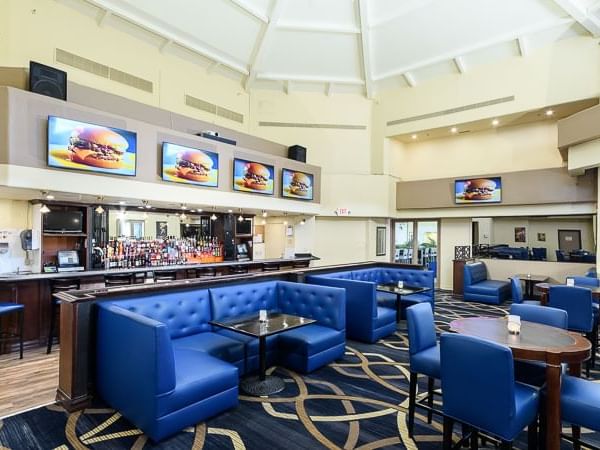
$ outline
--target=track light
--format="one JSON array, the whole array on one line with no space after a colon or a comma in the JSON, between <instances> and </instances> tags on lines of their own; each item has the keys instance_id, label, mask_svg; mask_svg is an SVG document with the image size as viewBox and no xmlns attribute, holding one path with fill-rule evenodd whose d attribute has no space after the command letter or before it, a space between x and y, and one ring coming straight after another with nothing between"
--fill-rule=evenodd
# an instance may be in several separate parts
<instances>
[{"instance_id":1,"label":"track light","mask_svg":"<svg viewBox=\"0 0 600 450\"><path fill-rule=\"evenodd\" d=\"M545 114L547 117L551 117L554 113L555 112L551 109L545 111Z\"/></svg>"},{"instance_id":2,"label":"track light","mask_svg":"<svg viewBox=\"0 0 600 450\"><path fill-rule=\"evenodd\" d=\"M215 213L213 211L213 213L210 217L210 218L212 221L216 221L217 219L217 217Z\"/></svg>"},{"instance_id":3,"label":"track light","mask_svg":"<svg viewBox=\"0 0 600 450\"><path fill-rule=\"evenodd\" d=\"M306 220L304 218L300 221L300 225L304 225L306 224Z\"/></svg>"},{"instance_id":4,"label":"track light","mask_svg":"<svg viewBox=\"0 0 600 450\"><path fill-rule=\"evenodd\" d=\"M187 217L185 213L181 213L180 215L180 219L183 220L187 219Z\"/></svg>"},{"instance_id":5,"label":"track light","mask_svg":"<svg viewBox=\"0 0 600 450\"><path fill-rule=\"evenodd\" d=\"M244 218L242 214L242 210L240 207L239 213L240 211L240 215L239 215L237 220L240 222L241 222L245 219Z\"/></svg>"},{"instance_id":6,"label":"track light","mask_svg":"<svg viewBox=\"0 0 600 450\"><path fill-rule=\"evenodd\" d=\"M48 200L54 200L55 198L56 197L47 191L42 191L42 196L46 198Z\"/></svg>"},{"instance_id":7,"label":"track light","mask_svg":"<svg viewBox=\"0 0 600 450\"><path fill-rule=\"evenodd\" d=\"M266 210L263 210L262 213L262 217L264 218L268 217L266 216L268 215Z\"/></svg>"},{"instance_id":8,"label":"track light","mask_svg":"<svg viewBox=\"0 0 600 450\"><path fill-rule=\"evenodd\" d=\"M187 206L185 203L182 203L180 207L182 210L187 210L188 207Z\"/></svg>"},{"instance_id":9,"label":"track light","mask_svg":"<svg viewBox=\"0 0 600 450\"><path fill-rule=\"evenodd\" d=\"M40 212L43 214L49 213L51 211L49 207L47 205L43 204L42 205L40 209Z\"/></svg>"}]
</instances>

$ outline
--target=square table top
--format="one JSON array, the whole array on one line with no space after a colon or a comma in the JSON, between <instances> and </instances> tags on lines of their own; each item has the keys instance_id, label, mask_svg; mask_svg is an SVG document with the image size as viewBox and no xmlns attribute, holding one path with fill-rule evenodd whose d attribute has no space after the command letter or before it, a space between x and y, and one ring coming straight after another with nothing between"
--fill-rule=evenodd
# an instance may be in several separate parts
<instances>
[{"instance_id":1,"label":"square table top","mask_svg":"<svg viewBox=\"0 0 600 450\"><path fill-rule=\"evenodd\" d=\"M387 283L385 284L377 284L376 289L377 291L390 293L402 295L407 295L424 292L430 290L430 288L424 287L405 285L401 288L398 287L396 283Z\"/></svg>"},{"instance_id":2,"label":"square table top","mask_svg":"<svg viewBox=\"0 0 600 450\"><path fill-rule=\"evenodd\" d=\"M299 316L275 312L267 312L267 320L263 322L259 321L259 314L257 313L209 322L212 325L227 329L247 335L255 337L267 336L279 333L288 330L311 324L316 322L316 320Z\"/></svg>"},{"instance_id":3,"label":"square table top","mask_svg":"<svg viewBox=\"0 0 600 450\"><path fill-rule=\"evenodd\" d=\"M513 276L525 281L530 281L539 283L547 281L550 278L546 275L532 274L515 274L517 275L513 275Z\"/></svg>"}]
</instances>

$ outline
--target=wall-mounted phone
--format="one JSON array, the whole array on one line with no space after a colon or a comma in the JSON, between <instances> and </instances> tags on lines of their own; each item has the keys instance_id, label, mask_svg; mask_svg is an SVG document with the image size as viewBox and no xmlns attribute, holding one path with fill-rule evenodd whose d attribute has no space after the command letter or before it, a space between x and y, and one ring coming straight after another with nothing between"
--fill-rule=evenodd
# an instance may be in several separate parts
<instances>
[{"instance_id":1,"label":"wall-mounted phone","mask_svg":"<svg viewBox=\"0 0 600 450\"><path fill-rule=\"evenodd\" d=\"M33 248L33 246L32 241L33 243L32 230L30 229L26 229L21 231L20 236L22 249L26 251L34 249Z\"/></svg>"}]
</instances>

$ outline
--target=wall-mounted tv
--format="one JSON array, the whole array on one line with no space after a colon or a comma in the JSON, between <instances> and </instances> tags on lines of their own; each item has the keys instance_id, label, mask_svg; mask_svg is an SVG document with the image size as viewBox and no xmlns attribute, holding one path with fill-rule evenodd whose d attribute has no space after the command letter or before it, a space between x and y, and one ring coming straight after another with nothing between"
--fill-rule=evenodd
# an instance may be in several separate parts
<instances>
[{"instance_id":1,"label":"wall-mounted tv","mask_svg":"<svg viewBox=\"0 0 600 450\"><path fill-rule=\"evenodd\" d=\"M455 203L460 204L489 203L498 203L502 201L502 185L500 177L492 177L488 178L482 178L455 180Z\"/></svg>"},{"instance_id":2,"label":"wall-mounted tv","mask_svg":"<svg viewBox=\"0 0 600 450\"><path fill-rule=\"evenodd\" d=\"M283 197L307 200L313 200L313 185L314 175L303 172L283 168L282 173L282 195Z\"/></svg>"},{"instance_id":3,"label":"wall-mounted tv","mask_svg":"<svg viewBox=\"0 0 600 450\"><path fill-rule=\"evenodd\" d=\"M56 210L43 215L43 231L49 233L70 233L83 232L83 213L80 211L66 211Z\"/></svg>"},{"instance_id":4,"label":"wall-mounted tv","mask_svg":"<svg viewBox=\"0 0 600 450\"><path fill-rule=\"evenodd\" d=\"M136 168L137 134L133 132L114 128L101 126L53 116L48 117L48 153L47 164L51 167L66 169L74 169L86 171L128 176L135 176Z\"/></svg>"},{"instance_id":5,"label":"wall-mounted tv","mask_svg":"<svg viewBox=\"0 0 600 450\"><path fill-rule=\"evenodd\" d=\"M162 146L162 179L166 181L212 187L218 187L219 161L219 156L217 153L193 148L171 143L164 142Z\"/></svg>"},{"instance_id":6,"label":"wall-mounted tv","mask_svg":"<svg viewBox=\"0 0 600 450\"><path fill-rule=\"evenodd\" d=\"M274 194L274 166L246 160L235 158L233 164L233 190L240 191L272 195Z\"/></svg>"}]
</instances>

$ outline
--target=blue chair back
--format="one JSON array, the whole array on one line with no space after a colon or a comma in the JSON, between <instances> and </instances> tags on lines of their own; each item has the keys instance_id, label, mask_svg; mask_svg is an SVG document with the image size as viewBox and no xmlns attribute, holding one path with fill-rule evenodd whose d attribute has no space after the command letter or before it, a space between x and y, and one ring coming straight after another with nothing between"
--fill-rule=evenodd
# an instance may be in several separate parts
<instances>
[{"instance_id":1,"label":"blue chair back","mask_svg":"<svg viewBox=\"0 0 600 450\"><path fill-rule=\"evenodd\" d=\"M576 286L600 287L600 279L586 276L568 276L567 279L573 279Z\"/></svg>"},{"instance_id":2,"label":"blue chair back","mask_svg":"<svg viewBox=\"0 0 600 450\"><path fill-rule=\"evenodd\" d=\"M487 270L485 264L481 262L476 262L478 263L465 264L464 269L464 285L469 286L476 283L487 280Z\"/></svg>"},{"instance_id":3,"label":"blue chair back","mask_svg":"<svg viewBox=\"0 0 600 450\"><path fill-rule=\"evenodd\" d=\"M595 267L592 267L588 269L585 276L588 277L596 278L598 277L597 272Z\"/></svg>"},{"instance_id":4,"label":"blue chair back","mask_svg":"<svg viewBox=\"0 0 600 450\"><path fill-rule=\"evenodd\" d=\"M441 337L441 379L443 395L443 413L459 421L500 436L505 435L516 412L513 356L511 350L507 347L475 337L449 333L443 333Z\"/></svg>"},{"instance_id":5,"label":"blue chair back","mask_svg":"<svg viewBox=\"0 0 600 450\"><path fill-rule=\"evenodd\" d=\"M556 250L556 257L558 262L564 262L566 259L565 252L561 250Z\"/></svg>"},{"instance_id":6,"label":"blue chair back","mask_svg":"<svg viewBox=\"0 0 600 450\"><path fill-rule=\"evenodd\" d=\"M593 325L593 317L592 294L590 290L582 287L570 286L551 286L548 295L548 305L566 311L568 315L568 329L574 331L586 333L592 331Z\"/></svg>"},{"instance_id":7,"label":"blue chair back","mask_svg":"<svg viewBox=\"0 0 600 450\"><path fill-rule=\"evenodd\" d=\"M521 320L538 323L559 328L566 329L568 325L568 316L567 312L561 309L545 306L530 304L513 304L510 310L510 314L516 315L520 316Z\"/></svg>"},{"instance_id":8,"label":"blue chair back","mask_svg":"<svg viewBox=\"0 0 600 450\"><path fill-rule=\"evenodd\" d=\"M411 306L406 309L406 314L408 326L409 348L410 355L418 353L429 348L437 345L434 317L430 303L424 302Z\"/></svg>"},{"instance_id":9,"label":"blue chair back","mask_svg":"<svg viewBox=\"0 0 600 450\"><path fill-rule=\"evenodd\" d=\"M518 304L522 303L524 298L522 288L521 282L520 278L516 277L512 277L510 278L511 286L512 298L513 304Z\"/></svg>"},{"instance_id":10,"label":"blue chair back","mask_svg":"<svg viewBox=\"0 0 600 450\"><path fill-rule=\"evenodd\" d=\"M532 248L532 253L533 259L538 260L546 260L547 258L547 249L543 247L541 248Z\"/></svg>"}]
</instances>

